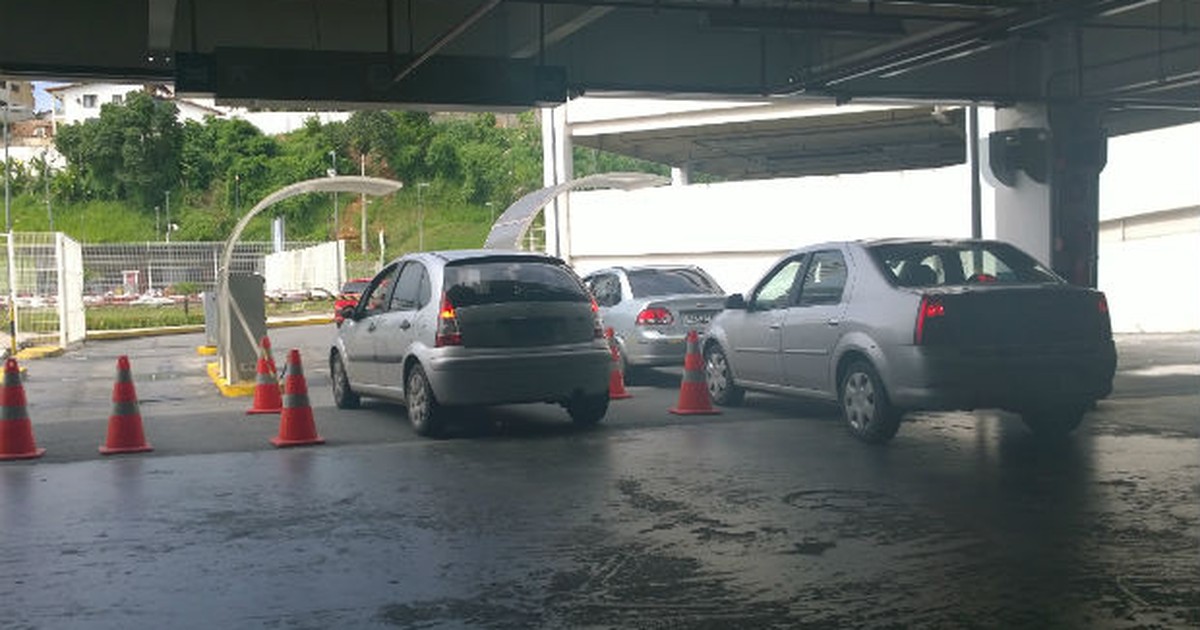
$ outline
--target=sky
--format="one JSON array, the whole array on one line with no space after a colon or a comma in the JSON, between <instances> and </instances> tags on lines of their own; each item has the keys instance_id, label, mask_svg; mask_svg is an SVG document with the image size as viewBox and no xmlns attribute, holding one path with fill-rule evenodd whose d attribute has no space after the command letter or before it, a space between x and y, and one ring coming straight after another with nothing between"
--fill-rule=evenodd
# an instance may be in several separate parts
<instances>
[{"instance_id":1,"label":"sky","mask_svg":"<svg viewBox=\"0 0 1200 630\"><path fill-rule=\"evenodd\" d=\"M45 92L45 88L61 85L65 85L65 83L41 81L34 81L35 111L49 111L53 106L53 100L49 94Z\"/></svg>"}]
</instances>

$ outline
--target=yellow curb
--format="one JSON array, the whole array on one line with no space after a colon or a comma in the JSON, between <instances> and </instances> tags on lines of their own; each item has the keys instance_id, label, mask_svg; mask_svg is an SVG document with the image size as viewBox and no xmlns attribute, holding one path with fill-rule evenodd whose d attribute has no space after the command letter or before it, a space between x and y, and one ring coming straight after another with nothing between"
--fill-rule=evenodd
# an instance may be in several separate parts
<instances>
[{"instance_id":1,"label":"yellow curb","mask_svg":"<svg viewBox=\"0 0 1200 630\"><path fill-rule=\"evenodd\" d=\"M249 396L253 394L255 387L254 383L242 384L231 384L220 375L220 367L218 363L214 362L207 364L207 371L213 382L224 396L229 397L236 397Z\"/></svg>"},{"instance_id":2,"label":"yellow curb","mask_svg":"<svg viewBox=\"0 0 1200 630\"><path fill-rule=\"evenodd\" d=\"M197 354L201 356L213 356L217 354L217 347L212 345L205 345L203 346L198 346L196 349Z\"/></svg>"},{"instance_id":3,"label":"yellow curb","mask_svg":"<svg viewBox=\"0 0 1200 630\"><path fill-rule=\"evenodd\" d=\"M15 356L19 360L29 360L61 356L65 350L61 347L55 346L33 346L19 350Z\"/></svg>"},{"instance_id":4,"label":"yellow curb","mask_svg":"<svg viewBox=\"0 0 1200 630\"><path fill-rule=\"evenodd\" d=\"M86 338L90 340L101 340L124 339L151 336L160 336L176 334L202 332L206 329L203 325L180 326L151 328L141 328L117 330L87 331Z\"/></svg>"}]
</instances>

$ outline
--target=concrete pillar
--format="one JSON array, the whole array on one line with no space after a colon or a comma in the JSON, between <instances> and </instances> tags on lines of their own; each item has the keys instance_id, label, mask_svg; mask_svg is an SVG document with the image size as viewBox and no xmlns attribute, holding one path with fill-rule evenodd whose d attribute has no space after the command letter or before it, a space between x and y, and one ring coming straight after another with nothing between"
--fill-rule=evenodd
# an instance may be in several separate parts
<instances>
[{"instance_id":1,"label":"concrete pillar","mask_svg":"<svg viewBox=\"0 0 1200 630\"><path fill-rule=\"evenodd\" d=\"M542 109L542 130L543 144L544 186L549 187L558 185L573 179L573 144L568 128L568 105L564 104L558 107ZM564 193L544 208L546 233L546 248L548 252L570 262L569 205L569 193Z\"/></svg>"},{"instance_id":2,"label":"concrete pillar","mask_svg":"<svg viewBox=\"0 0 1200 630\"><path fill-rule=\"evenodd\" d=\"M1037 161L1044 163L1046 149L1045 140L1048 135L1048 121L1044 107L1030 105L1019 105L1015 107L997 109L995 113L995 131L989 134L986 151L990 178L995 184L995 234L997 239L1010 242L1029 253L1048 267L1051 263L1050 216L1049 183L1043 169L1038 172Z\"/></svg>"},{"instance_id":3,"label":"concrete pillar","mask_svg":"<svg viewBox=\"0 0 1200 630\"><path fill-rule=\"evenodd\" d=\"M690 182L691 167L689 163L681 166L671 166L671 182L673 186L687 186Z\"/></svg>"},{"instance_id":4,"label":"concrete pillar","mask_svg":"<svg viewBox=\"0 0 1200 630\"><path fill-rule=\"evenodd\" d=\"M1100 108L1079 104L1051 105L1049 112L1051 133L1050 154L1052 269L1072 283L1095 288L1097 284L1099 213L1099 176L1107 161L1107 135L1100 122Z\"/></svg>"},{"instance_id":5,"label":"concrete pillar","mask_svg":"<svg viewBox=\"0 0 1200 630\"><path fill-rule=\"evenodd\" d=\"M1025 104L996 110L996 131L989 135L987 154L991 178L995 183L995 233L997 238L1016 244L1074 284L1095 287L1098 244L1099 174L1105 163L1107 137L1101 125L1099 109L1083 104L1057 104L1051 107Z\"/></svg>"}]
</instances>

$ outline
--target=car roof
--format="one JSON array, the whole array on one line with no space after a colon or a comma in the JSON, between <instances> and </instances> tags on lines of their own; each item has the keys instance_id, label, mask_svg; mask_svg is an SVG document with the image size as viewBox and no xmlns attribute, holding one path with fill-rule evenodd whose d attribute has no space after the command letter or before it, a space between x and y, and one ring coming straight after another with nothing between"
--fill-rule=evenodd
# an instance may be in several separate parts
<instances>
[{"instance_id":1,"label":"car roof","mask_svg":"<svg viewBox=\"0 0 1200 630\"><path fill-rule=\"evenodd\" d=\"M565 264L561 258L545 253L520 250L496 249L480 249L441 250L418 252L413 252L397 258L391 262L395 262L404 258L417 257L423 257L432 258L445 264L459 261L500 257L509 258L525 258L531 260L547 261Z\"/></svg>"},{"instance_id":2,"label":"car roof","mask_svg":"<svg viewBox=\"0 0 1200 630\"><path fill-rule=\"evenodd\" d=\"M602 272L619 271L627 272L632 271L656 270L660 271L684 269L695 270L702 270L698 265L690 264L645 264L643 265L615 265L597 269L591 271L586 275L591 275Z\"/></svg>"}]
</instances>

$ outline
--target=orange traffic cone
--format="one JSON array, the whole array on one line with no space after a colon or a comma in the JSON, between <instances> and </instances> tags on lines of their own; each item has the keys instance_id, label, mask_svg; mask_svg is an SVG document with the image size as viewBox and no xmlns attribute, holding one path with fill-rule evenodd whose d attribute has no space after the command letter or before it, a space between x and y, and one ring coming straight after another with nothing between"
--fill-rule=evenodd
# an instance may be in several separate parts
<instances>
[{"instance_id":1,"label":"orange traffic cone","mask_svg":"<svg viewBox=\"0 0 1200 630\"><path fill-rule=\"evenodd\" d=\"M131 373L129 358L125 355L120 355L117 361L117 374L112 393L113 410L109 420L106 444L99 447L99 452L105 455L123 453L147 452L154 449L145 440L139 405Z\"/></svg>"},{"instance_id":2,"label":"orange traffic cone","mask_svg":"<svg viewBox=\"0 0 1200 630\"><path fill-rule=\"evenodd\" d=\"M43 456L45 449L37 448L33 434L31 422L27 414L25 393L21 381L20 369L15 358L8 358L5 363L3 385L0 389L0 460L32 459Z\"/></svg>"},{"instance_id":3,"label":"orange traffic cone","mask_svg":"<svg viewBox=\"0 0 1200 630\"><path fill-rule=\"evenodd\" d=\"M282 408L281 390L275 364L270 349L270 340L264 336L260 343L259 357L257 362L256 379L252 407L246 411L246 414L276 414L281 412Z\"/></svg>"},{"instance_id":4,"label":"orange traffic cone","mask_svg":"<svg viewBox=\"0 0 1200 630\"><path fill-rule=\"evenodd\" d=\"M277 447L299 446L324 443L324 439L317 434L311 406L309 402L306 383L301 363L299 350L293 349L289 352L286 368L286 376L279 432L278 436L269 440Z\"/></svg>"},{"instance_id":5,"label":"orange traffic cone","mask_svg":"<svg viewBox=\"0 0 1200 630\"><path fill-rule=\"evenodd\" d=\"M632 398L632 394L627 391L624 384L623 375L620 366L619 354L615 342L613 329L610 327L605 330L605 335L610 349L611 357L611 364L609 390L609 400Z\"/></svg>"},{"instance_id":6,"label":"orange traffic cone","mask_svg":"<svg viewBox=\"0 0 1200 630\"><path fill-rule=\"evenodd\" d=\"M674 414L687 415L720 414L712 405L710 395L707 389L703 366L703 360L699 350L698 333L694 330L690 330L687 336L687 347L679 399L676 407L670 408L669 412Z\"/></svg>"},{"instance_id":7,"label":"orange traffic cone","mask_svg":"<svg viewBox=\"0 0 1200 630\"><path fill-rule=\"evenodd\" d=\"M276 363L273 357L271 349L272 347L269 337L264 335L260 342L261 353L265 354L268 366L271 374L276 376L278 382L278 371Z\"/></svg>"}]
</instances>

